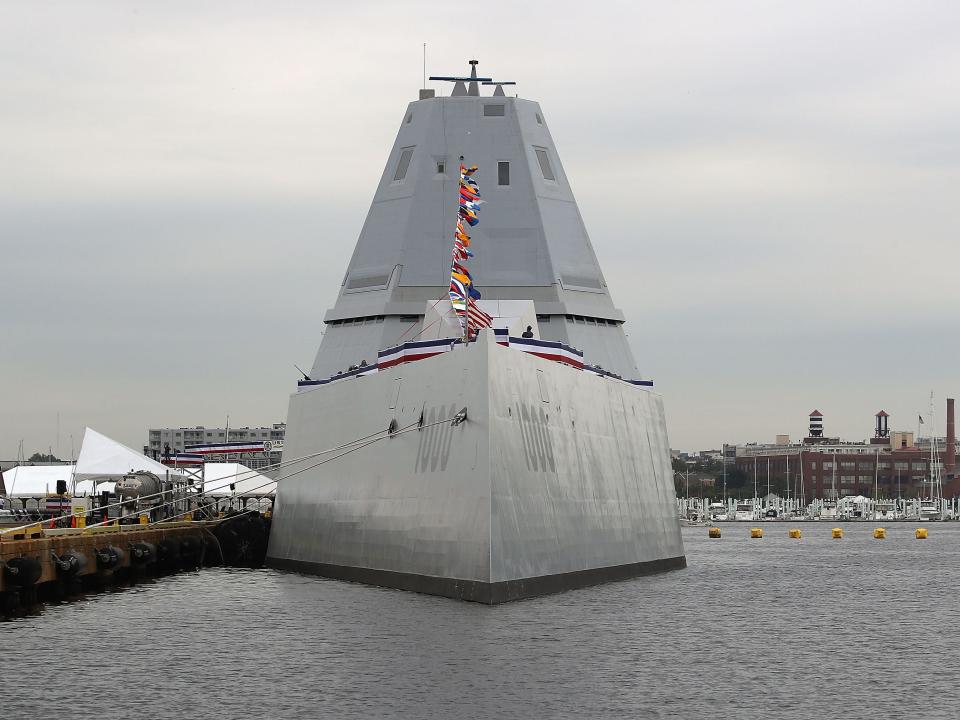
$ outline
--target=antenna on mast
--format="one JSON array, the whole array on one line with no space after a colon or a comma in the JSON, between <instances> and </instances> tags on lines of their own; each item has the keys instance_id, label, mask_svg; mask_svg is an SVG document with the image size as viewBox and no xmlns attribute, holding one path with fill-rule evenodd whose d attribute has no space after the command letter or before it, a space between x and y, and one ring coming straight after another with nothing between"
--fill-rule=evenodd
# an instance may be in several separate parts
<instances>
[{"instance_id":1,"label":"antenna on mast","mask_svg":"<svg viewBox=\"0 0 960 720\"><path fill-rule=\"evenodd\" d=\"M477 60L470 60L471 70L470 76L466 77L462 76L430 76L429 80L447 81L456 83L451 96L464 96L468 95L475 96L479 95L478 83L483 82L492 81L491 77L478 77L476 72ZM469 83L469 90L467 85L464 83Z\"/></svg>"},{"instance_id":2,"label":"antenna on mast","mask_svg":"<svg viewBox=\"0 0 960 720\"><path fill-rule=\"evenodd\" d=\"M485 85L490 85L497 86L493 94L495 96L505 96L502 86L507 85L516 85L516 81L483 81L482 84Z\"/></svg>"},{"instance_id":3,"label":"antenna on mast","mask_svg":"<svg viewBox=\"0 0 960 720\"><path fill-rule=\"evenodd\" d=\"M426 47L427 45L424 41L423 46L423 83L422 88L426 90Z\"/></svg>"}]
</instances>

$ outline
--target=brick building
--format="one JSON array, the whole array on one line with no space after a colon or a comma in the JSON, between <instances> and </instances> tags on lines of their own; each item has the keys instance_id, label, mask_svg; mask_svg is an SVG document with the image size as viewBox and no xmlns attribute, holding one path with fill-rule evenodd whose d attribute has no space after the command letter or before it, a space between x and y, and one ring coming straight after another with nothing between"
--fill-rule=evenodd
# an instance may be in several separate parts
<instances>
[{"instance_id":1,"label":"brick building","mask_svg":"<svg viewBox=\"0 0 960 720\"><path fill-rule=\"evenodd\" d=\"M928 451L913 447L891 449L875 445L845 443L833 445L756 446L737 456L735 461L736 467L747 475L749 483L755 476L759 485L765 488L769 477L772 484L799 492L802 487L804 496L825 498L859 494L872 496L877 487L882 497L915 496L929 493L930 455ZM943 453L937 453L938 463Z\"/></svg>"}]
</instances>

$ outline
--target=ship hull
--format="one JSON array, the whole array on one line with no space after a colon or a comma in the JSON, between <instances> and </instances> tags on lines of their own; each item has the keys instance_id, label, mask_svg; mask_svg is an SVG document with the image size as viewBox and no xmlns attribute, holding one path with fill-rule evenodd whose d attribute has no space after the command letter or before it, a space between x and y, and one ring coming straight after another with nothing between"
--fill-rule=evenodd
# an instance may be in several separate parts
<instances>
[{"instance_id":1,"label":"ship hull","mask_svg":"<svg viewBox=\"0 0 960 720\"><path fill-rule=\"evenodd\" d=\"M661 397L649 390L496 345L487 332L476 343L424 360L307 390L291 397L284 458L307 458L286 468L279 486L267 562L273 567L487 603L498 603L685 566ZM323 456L318 453L386 429L394 421L399 433ZM467 420L455 426L449 421L464 407Z\"/></svg>"}]
</instances>

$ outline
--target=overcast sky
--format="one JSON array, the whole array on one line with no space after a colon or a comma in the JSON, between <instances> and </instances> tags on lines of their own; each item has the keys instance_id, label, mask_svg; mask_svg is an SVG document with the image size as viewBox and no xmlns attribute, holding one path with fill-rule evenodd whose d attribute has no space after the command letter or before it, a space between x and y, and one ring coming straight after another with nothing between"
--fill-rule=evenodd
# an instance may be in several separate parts
<instances>
[{"instance_id":1,"label":"overcast sky","mask_svg":"<svg viewBox=\"0 0 960 720\"><path fill-rule=\"evenodd\" d=\"M516 92L541 103L641 369L665 396L671 444L684 450L802 435L811 408L825 413L825 433L858 440L870 434L873 414L884 407L894 429L912 429L934 390L942 432L942 398L960 393L960 91L960 5L954 2L590 2L484 2L466 14L458 4L405 2L24 2L0 1L0 459L49 448L67 457L87 425L134 447L142 447L150 426L267 424L284 420L297 365L309 366L404 110L421 84L423 41L428 43L428 73L460 73L475 56L483 72L518 81Z\"/></svg>"}]
</instances>

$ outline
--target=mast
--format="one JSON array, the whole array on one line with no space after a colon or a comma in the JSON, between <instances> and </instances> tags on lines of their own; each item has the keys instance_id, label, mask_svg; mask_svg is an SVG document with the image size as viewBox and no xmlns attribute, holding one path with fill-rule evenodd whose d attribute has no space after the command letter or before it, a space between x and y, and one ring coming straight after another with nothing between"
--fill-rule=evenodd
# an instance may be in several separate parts
<instances>
[{"instance_id":1,"label":"mast","mask_svg":"<svg viewBox=\"0 0 960 720\"><path fill-rule=\"evenodd\" d=\"M770 472L770 458L768 454L767 461L767 502L770 503L771 484L770 486L771 481Z\"/></svg>"},{"instance_id":2,"label":"mast","mask_svg":"<svg viewBox=\"0 0 960 720\"><path fill-rule=\"evenodd\" d=\"M805 495L804 480L803 471L804 467L803 458L803 451L802 446L799 451L799 455L800 473L799 477L800 489L800 500L801 506L805 506Z\"/></svg>"},{"instance_id":3,"label":"mast","mask_svg":"<svg viewBox=\"0 0 960 720\"><path fill-rule=\"evenodd\" d=\"M725 442L723 445L722 461L723 463L722 469L723 473L723 499L724 505L725 507L727 502L726 487L726 479L727 463L726 459L727 455L727 445Z\"/></svg>"},{"instance_id":4,"label":"mast","mask_svg":"<svg viewBox=\"0 0 960 720\"><path fill-rule=\"evenodd\" d=\"M836 494L836 465L837 461L836 456L836 451L834 449L832 459L832 473L831 490L832 500L836 503L837 499Z\"/></svg>"},{"instance_id":5,"label":"mast","mask_svg":"<svg viewBox=\"0 0 960 720\"><path fill-rule=\"evenodd\" d=\"M937 466L937 457L938 457L936 440L935 425L934 392L932 389L930 395L930 454L929 465L931 500L935 500L938 504L938 513L941 509L939 505L941 501L942 489L940 486L941 475Z\"/></svg>"},{"instance_id":6,"label":"mast","mask_svg":"<svg viewBox=\"0 0 960 720\"><path fill-rule=\"evenodd\" d=\"M879 446L876 450L875 465L875 483L874 506L874 519L876 516L876 507L878 502L879 494L879 451L880 453Z\"/></svg>"}]
</instances>

